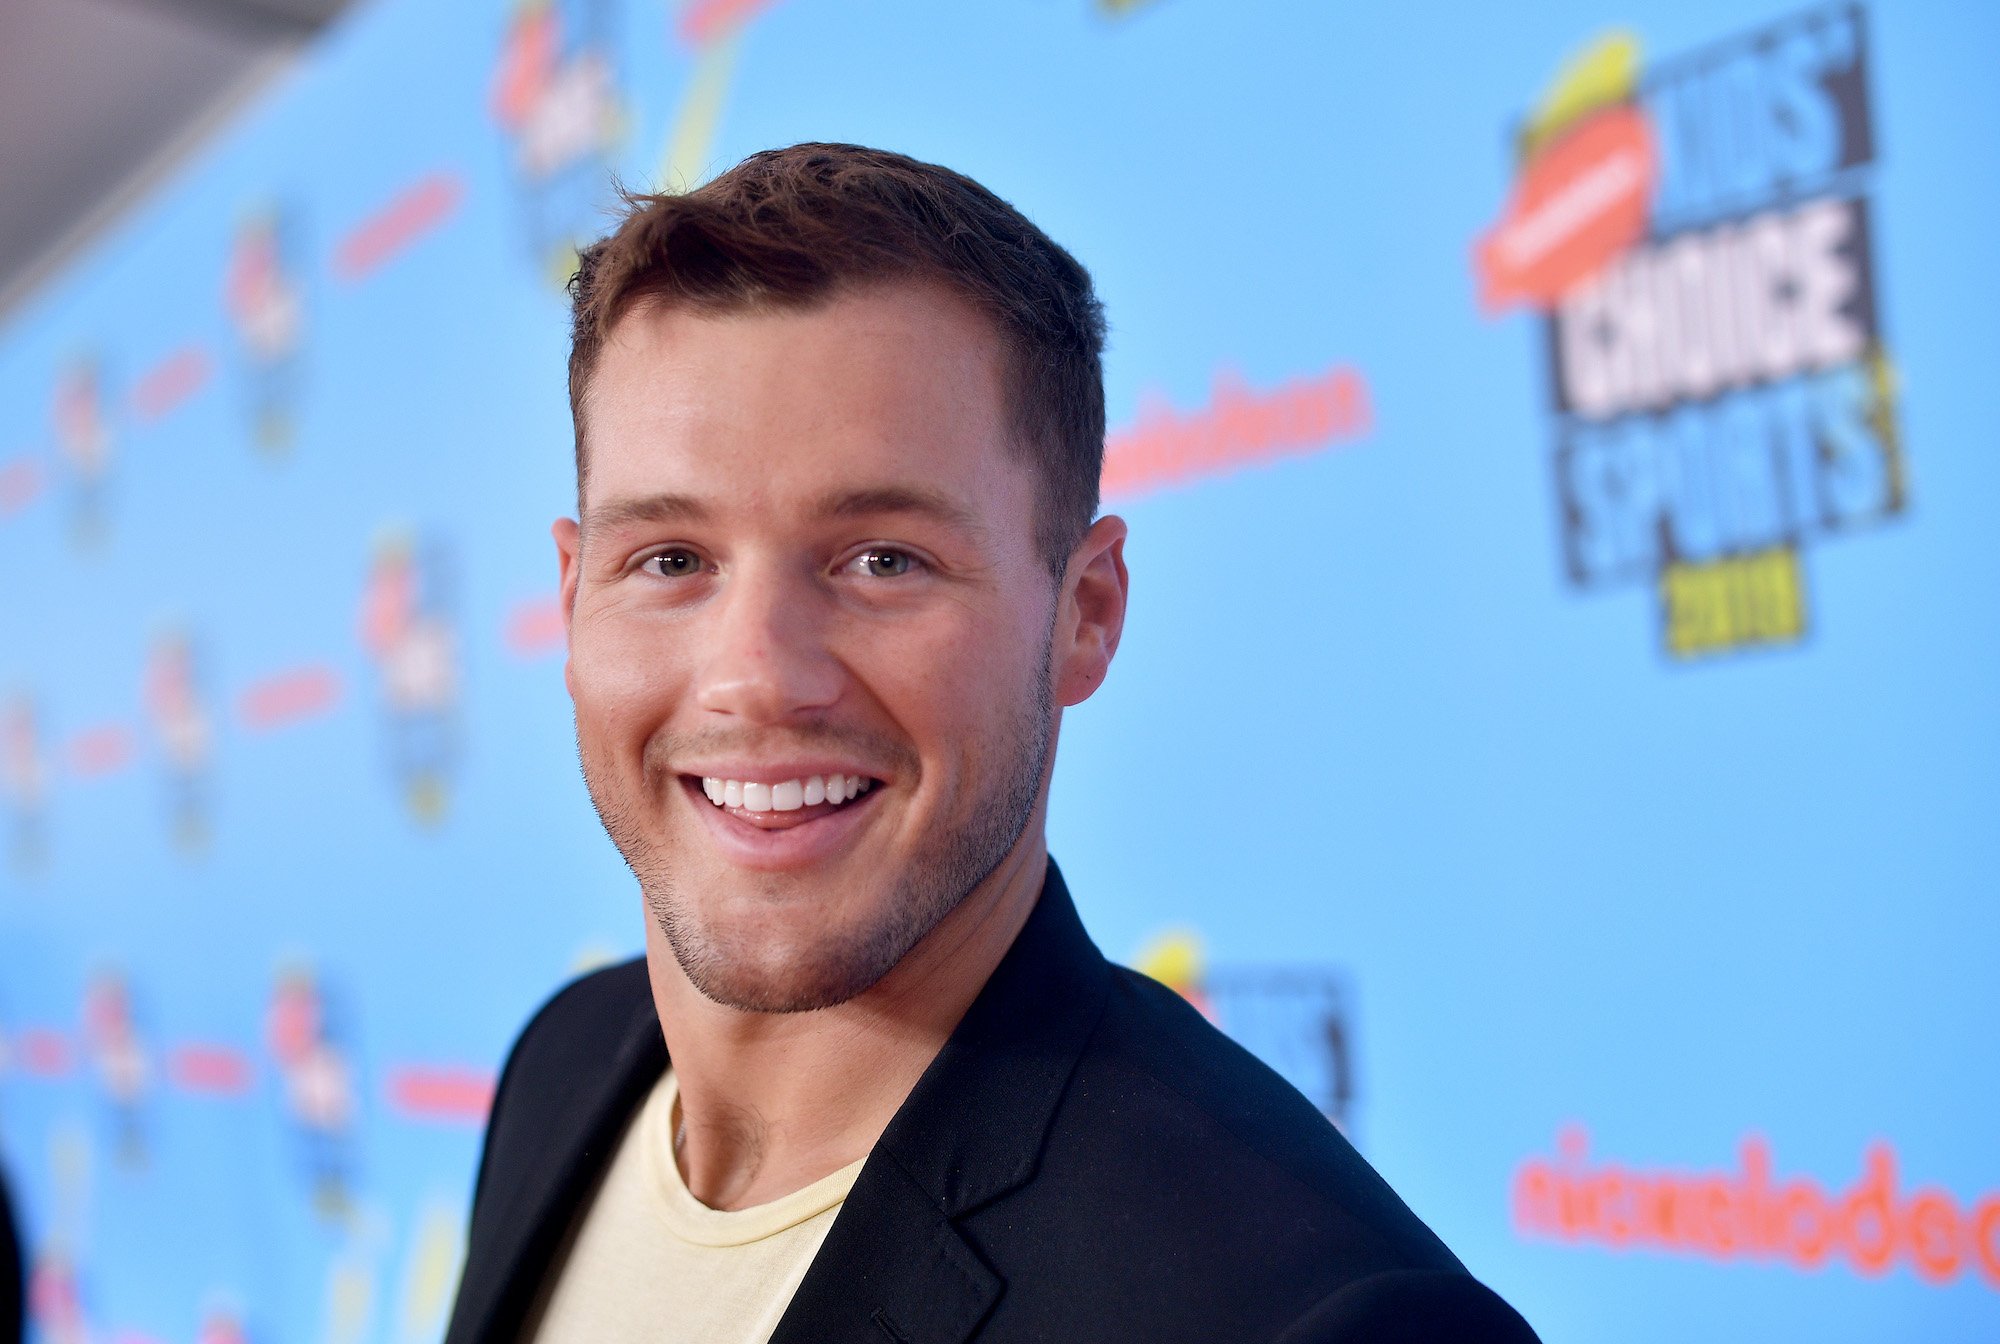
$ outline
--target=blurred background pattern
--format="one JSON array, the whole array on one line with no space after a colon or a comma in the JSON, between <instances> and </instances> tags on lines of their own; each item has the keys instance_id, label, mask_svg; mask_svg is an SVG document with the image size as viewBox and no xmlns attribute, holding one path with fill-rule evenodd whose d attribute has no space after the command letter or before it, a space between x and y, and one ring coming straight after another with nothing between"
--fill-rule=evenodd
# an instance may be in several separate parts
<instances>
[{"instance_id":1,"label":"blurred background pattern","mask_svg":"<svg viewBox=\"0 0 2000 1344\"><path fill-rule=\"evenodd\" d=\"M535 1004L572 973L639 948L640 904L588 807L574 760L547 522L572 507L564 294L574 243L601 230L611 182L691 184L757 148L815 138L880 144L964 169L1015 202L1094 269L1112 317L1107 502L1132 520L1133 619L1110 685L1066 723L1050 838L1105 950L1165 979L1296 1081L1549 1342L1990 1340L2000 1335L1999 912L2000 474L1991 397L2000 342L1999 10L1981 4L1560 0L1535 6L1251 0L366 0L9 0L0 23L0 1146L24 1216L36 1337L48 1341L431 1341L442 1330L484 1110L504 1047Z\"/></svg>"}]
</instances>

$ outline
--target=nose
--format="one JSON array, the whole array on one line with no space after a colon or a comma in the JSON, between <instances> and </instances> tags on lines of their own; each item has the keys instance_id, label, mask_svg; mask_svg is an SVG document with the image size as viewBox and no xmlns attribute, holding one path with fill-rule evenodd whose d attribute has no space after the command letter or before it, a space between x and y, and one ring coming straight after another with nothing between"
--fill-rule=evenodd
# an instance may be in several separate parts
<instances>
[{"instance_id":1,"label":"nose","mask_svg":"<svg viewBox=\"0 0 2000 1344\"><path fill-rule=\"evenodd\" d=\"M826 709L840 696L843 679L842 667L827 647L823 605L810 580L775 566L744 566L728 576L710 608L710 618L693 635L706 643L697 656L696 704L702 711L728 715L753 724L782 723Z\"/></svg>"}]
</instances>

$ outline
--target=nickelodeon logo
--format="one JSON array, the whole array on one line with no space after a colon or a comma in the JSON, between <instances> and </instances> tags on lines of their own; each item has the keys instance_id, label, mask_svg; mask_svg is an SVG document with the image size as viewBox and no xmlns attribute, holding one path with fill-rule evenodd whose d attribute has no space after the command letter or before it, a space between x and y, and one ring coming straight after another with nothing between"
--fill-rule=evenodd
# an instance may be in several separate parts
<instances>
[{"instance_id":1,"label":"nickelodeon logo","mask_svg":"<svg viewBox=\"0 0 2000 1344\"><path fill-rule=\"evenodd\" d=\"M1107 435L1100 490L1108 498L1125 497L1281 457L1308 453L1362 437L1372 429L1373 417L1368 384L1358 369L1337 364L1321 373L1294 379L1269 390L1252 389L1239 374L1227 368L1217 373L1208 405L1186 412L1177 411L1156 392L1144 395L1135 423Z\"/></svg>"},{"instance_id":2,"label":"nickelodeon logo","mask_svg":"<svg viewBox=\"0 0 2000 1344\"><path fill-rule=\"evenodd\" d=\"M1869 1146L1859 1178L1843 1191L1830 1190L1808 1176L1775 1181L1768 1143L1754 1135L1743 1139L1736 1173L1697 1173L1629 1168L1615 1163L1590 1164L1587 1131L1570 1125L1558 1135L1558 1158L1530 1158L1516 1170L1511 1216L1522 1236L1599 1244L1611 1250L1653 1249L1716 1259L1766 1259L1813 1271L1840 1259L1863 1275L1882 1275L1903 1261L1926 1281L1941 1284L1975 1272L2000 1290L2000 1191L1968 1206L1935 1185L1902 1192L1893 1148L1881 1141Z\"/></svg>"}]
</instances>

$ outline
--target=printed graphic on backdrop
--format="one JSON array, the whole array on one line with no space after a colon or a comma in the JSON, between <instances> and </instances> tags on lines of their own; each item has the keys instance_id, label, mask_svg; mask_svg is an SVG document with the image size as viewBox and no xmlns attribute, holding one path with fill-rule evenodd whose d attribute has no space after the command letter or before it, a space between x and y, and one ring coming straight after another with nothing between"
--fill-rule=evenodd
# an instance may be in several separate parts
<instances>
[{"instance_id":1,"label":"printed graphic on backdrop","mask_svg":"<svg viewBox=\"0 0 2000 1344\"><path fill-rule=\"evenodd\" d=\"M266 1014L266 1045L281 1086L285 1117L296 1141L299 1168L305 1176L316 1211L327 1221L343 1220L353 1211L354 1137L358 1106L355 1071L334 1004L313 968L297 963L281 971Z\"/></svg>"},{"instance_id":2,"label":"printed graphic on backdrop","mask_svg":"<svg viewBox=\"0 0 2000 1344\"><path fill-rule=\"evenodd\" d=\"M52 418L59 455L64 471L64 486L72 539L78 549L93 550L104 541L107 527L106 495L114 448L108 395L102 366L95 355L81 355L71 360L59 373L53 395Z\"/></svg>"},{"instance_id":3,"label":"printed graphic on backdrop","mask_svg":"<svg viewBox=\"0 0 2000 1344\"><path fill-rule=\"evenodd\" d=\"M1909 1189L1893 1147L1880 1141L1867 1148L1859 1178L1846 1189L1832 1189L1810 1176L1782 1174L1775 1168L1771 1144L1758 1134L1743 1139L1734 1172L1651 1169L1592 1158L1588 1130L1571 1124L1558 1133L1555 1158L1531 1158L1518 1168L1514 1192L1514 1223L1522 1235L1619 1251L1643 1250L1726 1261L1745 1259L1796 1270L1817 1271L1834 1264L1867 1277L1907 1270L1931 1285L1978 1277L2000 1289L2000 1191L1965 1201L1932 1184Z\"/></svg>"},{"instance_id":4,"label":"printed graphic on backdrop","mask_svg":"<svg viewBox=\"0 0 2000 1344\"><path fill-rule=\"evenodd\" d=\"M36 702L26 691L16 691L0 700L0 800L4 800L8 865L17 873L28 874L40 868L46 856L46 818L48 771Z\"/></svg>"},{"instance_id":5,"label":"printed graphic on backdrop","mask_svg":"<svg viewBox=\"0 0 2000 1344\"><path fill-rule=\"evenodd\" d=\"M155 1068L138 1024L131 985L122 971L107 968L95 974L87 988L83 1007L84 1040L89 1060L111 1126L113 1152L120 1165L137 1168L146 1165L149 1149L145 1111L153 1088Z\"/></svg>"},{"instance_id":6,"label":"printed graphic on backdrop","mask_svg":"<svg viewBox=\"0 0 2000 1344\"><path fill-rule=\"evenodd\" d=\"M232 242L224 290L225 307L240 355L253 443L266 456L279 457L289 452L295 435L305 328L303 265L296 215L276 204L250 210L238 225Z\"/></svg>"},{"instance_id":7,"label":"printed graphic on backdrop","mask_svg":"<svg viewBox=\"0 0 2000 1344\"><path fill-rule=\"evenodd\" d=\"M253 1344L252 1338L244 1323L242 1306L227 1295L217 1294L203 1309L195 1344Z\"/></svg>"},{"instance_id":8,"label":"printed graphic on backdrop","mask_svg":"<svg viewBox=\"0 0 2000 1344\"><path fill-rule=\"evenodd\" d=\"M1291 379L1271 389L1253 388L1236 369L1218 370L1207 405L1180 412L1155 390L1142 394L1135 422L1107 433L1100 491L1107 500L1126 498L1155 489L1172 487L1269 461L1316 452L1364 438L1373 428L1372 404L1366 377L1350 364L1336 363L1319 373Z\"/></svg>"},{"instance_id":9,"label":"printed graphic on backdrop","mask_svg":"<svg viewBox=\"0 0 2000 1344\"><path fill-rule=\"evenodd\" d=\"M0 1159L23 1200L40 1344L434 1344L449 1310L481 1135L506 1045L554 986L635 950L630 883L578 780L543 520L571 502L557 293L611 182L690 184L779 137L855 134L968 170L1042 222L1098 276L1110 314L1104 498L1132 521L1134 611L1111 686L1066 721L1050 836L1102 946L1128 949L1340 1123L1474 1271L1520 1302L1551 1344L1699 1337L1690 1319L1782 1319L1825 1341L1990 1336L2000 1301L2000 1174L1982 1128L1991 829L1994 636L1950 597L1995 586L1987 397L1994 184L1972 170L2000 112L1973 98L2000 29L1988 7L1606 0L1557 25L1465 9L1455 45L1420 15L1277 0L1070 0L1014 7L764 0L375 0L0 326L0 1116ZM1404 118L1414 68L1455 92ZM1441 485L1468 509L1506 498L1523 516L1493 520L1439 508ZM1501 418L1478 392L1510 383L1538 409ZM1190 238L1190 183L1225 233ZM1915 527L1899 432L1921 446ZM1865 1021L1825 1006L1865 982ZM1898 365L1924 402L1898 409Z\"/></svg>"},{"instance_id":10,"label":"printed graphic on backdrop","mask_svg":"<svg viewBox=\"0 0 2000 1344\"><path fill-rule=\"evenodd\" d=\"M693 53L695 62L680 98L656 177L663 190L687 190L699 184L718 167L712 160L713 145L736 70L744 32L753 19L773 6L778 0L681 0L673 24L675 41Z\"/></svg>"},{"instance_id":11,"label":"printed graphic on backdrop","mask_svg":"<svg viewBox=\"0 0 2000 1344\"><path fill-rule=\"evenodd\" d=\"M615 7L609 0L517 0L505 30L490 86L489 112L505 138L527 249L533 265L556 286L564 285L575 269L575 247L601 230L597 211L606 198L613 156L624 136L628 117L621 97Z\"/></svg>"},{"instance_id":12,"label":"printed graphic on backdrop","mask_svg":"<svg viewBox=\"0 0 2000 1344\"><path fill-rule=\"evenodd\" d=\"M31 1252L27 1285L27 1310L30 1319L50 1344L86 1344L93 1338L77 1249L83 1244L84 1210L90 1195L93 1149L86 1132L64 1124L50 1135L47 1167L51 1178L53 1208L48 1216L47 1233L38 1250Z\"/></svg>"},{"instance_id":13,"label":"printed graphic on backdrop","mask_svg":"<svg viewBox=\"0 0 2000 1344\"><path fill-rule=\"evenodd\" d=\"M459 659L452 570L449 553L439 540L397 527L378 537L362 603L360 640L377 673L379 713L385 735L389 768L411 817L427 825L443 821L449 800L449 787L458 754Z\"/></svg>"},{"instance_id":14,"label":"printed graphic on backdrop","mask_svg":"<svg viewBox=\"0 0 2000 1344\"><path fill-rule=\"evenodd\" d=\"M167 627L156 636L148 653L144 700L162 774L169 829L175 844L186 853L205 848L210 834L209 813L215 730L210 691L191 634L178 627Z\"/></svg>"},{"instance_id":15,"label":"printed graphic on backdrop","mask_svg":"<svg viewBox=\"0 0 2000 1344\"><path fill-rule=\"evenodd\" d=\"M1343 976L1330 968L1298 966L1210 966L1199 933L1178 928L1159 935L1143 947L1130 964L1175 991L1229 1035L1286 1077L1352 1140L1354 1133L1355 1080L1349 1006L1350 996Z\"/></svg>"},{"instance_id":16,"label":"printed graphic on backdrop","mask_svg":"<svg viewBox=\"0 0 2000 1344\"><path fill-rule=\"evenodd\" d=\"M49 1246L31 1267L28 1276L27 1312L30 1321L50 1344L87 1344L92 1337L83 1305L83 1296L75 1264L61 1245Z\"/></svg>"},{"instance_id":17,"label":"printed graphic on backdrop","mask_svg":"<svg viewBox=\"0 0 2000 1344\"><path fill-rule=\"evenodd\" d=\"M327 1261L323 1297L323 1326L319 1337L327 1344L358 1344L371 1336L378 1310L388 1229L383 1218L372 1210L353 1210L346 1238Z\"/></svg>"},{"instance_id":18,"label":"printed graphic on backdrop","mask_svg":"<svg viewBox=\"0 0 2000 1344\"><path fill-rule=\"evenodd\" d=\"M1675 660L1804 640L1812 623L1803 557L1814 544L1902 512L1907 499L1894 374L1879 319L1869 193L1876 146L1868 99L1869 57L1863 11L1852 5L1801 14L1662 61L1646 62L1632 33L1606 35L1573 59L1515 132L1515 186L1498 222L1474 249L1482 303L1491 313L1523 305L1544 315L1563 568L1580 589L1646 585L1658 594L1661 646Z\"/></svg>"},{"instance_id":19,"label":"printed graphic on backdrop","mask_svg":"<svg viewBox=\"0 0 2000 1344\"><path fill-rule=\"evenodd\" d=\"M441 1335L454 1297L463 1258L460 1201L455 1193L428 1197L413 1218L400 1277L395 1338L402 1344L425 1344Z\"/></svg>"}]
</instances>

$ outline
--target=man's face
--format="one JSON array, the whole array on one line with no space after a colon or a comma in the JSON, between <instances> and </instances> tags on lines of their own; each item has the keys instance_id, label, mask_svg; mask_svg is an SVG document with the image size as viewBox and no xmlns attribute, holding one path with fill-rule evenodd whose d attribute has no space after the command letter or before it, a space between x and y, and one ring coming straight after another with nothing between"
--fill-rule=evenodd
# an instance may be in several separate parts
<instances>
[{"instance_id":1,"label":"man's face","mask_svg":"<svg viewBox=\"0 0 2000 1344\"><path fill-rule=\"evenodd\" d=\"M900 284L856 289L815 308L715 314L639 307L614 327L594 376L587 411L587 482L579 534L558 525L571 623L568 676L589 792L684 972L705 996L750 1011L794 1011L838 1004L874 984L1006 856L1021 837L1045 787L1054 732L1049 647L1057 592L1035 543L1036 478L1010 441L996 334L980 314L935 287Z\"/></svg>"}]
</instances>

